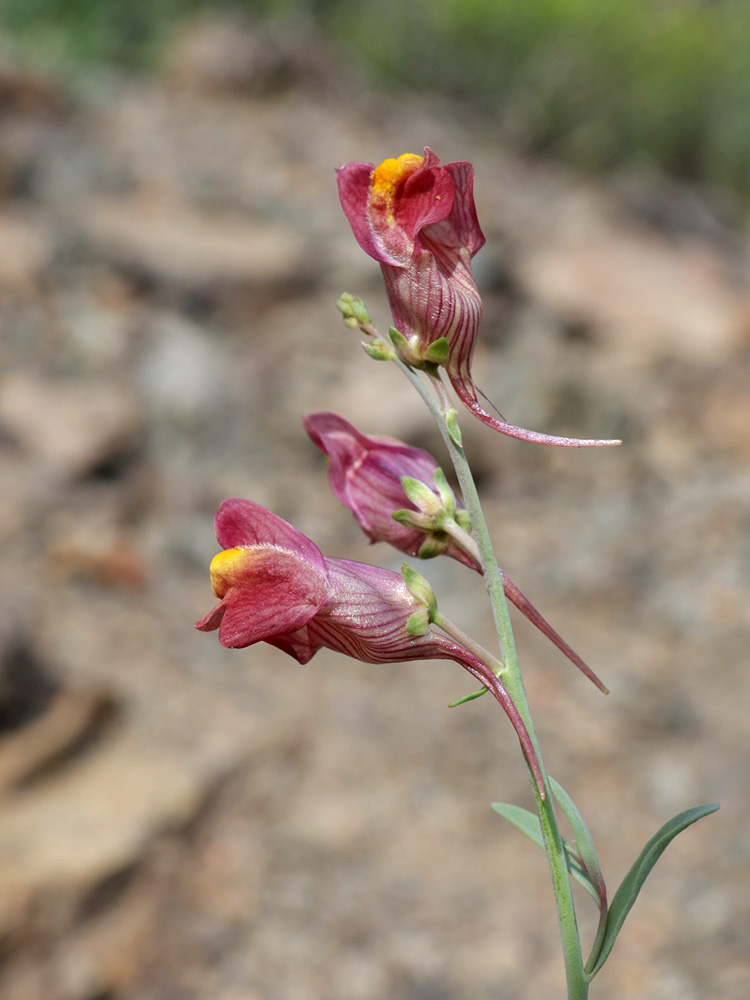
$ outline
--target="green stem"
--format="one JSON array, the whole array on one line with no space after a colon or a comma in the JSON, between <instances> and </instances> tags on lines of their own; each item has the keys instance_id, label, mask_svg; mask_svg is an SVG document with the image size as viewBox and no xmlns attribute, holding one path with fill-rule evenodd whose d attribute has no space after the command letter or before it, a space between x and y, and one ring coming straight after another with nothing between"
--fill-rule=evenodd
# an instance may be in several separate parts
<instances>
[{"instance_id":1,"label":"green stem","mask_svg":"<svg viewBox=\"0 0 750 1000\"><path fill-rule=\"evenodd\" d=\"M440 398L436 398L416 372L397 358L395 362L414 385L435 419L451 456L481 558L499 641L503 666L503 684L515 704L528 731L547 785L546 798L542 797L532 781L537 808L550 870L562 941L569 1000L587 1000L589 979L584 969L571 885L561 836L521 674L503 583L473 477L463 449L452 437L448 427L449 401L439 377L431 379Z\"/></svg>"}]
</instances>

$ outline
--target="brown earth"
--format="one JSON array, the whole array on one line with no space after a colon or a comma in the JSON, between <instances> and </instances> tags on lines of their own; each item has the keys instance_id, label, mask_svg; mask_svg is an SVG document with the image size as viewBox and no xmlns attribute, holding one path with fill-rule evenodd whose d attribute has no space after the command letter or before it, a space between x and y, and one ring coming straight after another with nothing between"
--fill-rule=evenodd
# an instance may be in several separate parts
<instances>
[{"instance_id":1,"label":"brown earth","mask_svg":"<svg viewBox=\"0 0 750 1000\"><path fill-rule=\"evenodd\" d=\"M370 667L322 652L304 669L269 646L229 652L191 626L212 604L206 567L216 548L210 518L224 496L250 496L296 524L327 552L398 568L399 554L366 545L350 515L328 493L323 460L301 431L302 414L332 408L371 433L396 435L445 457L431 422L395 369L368 360L333 308L342 289L362 294L381 325L388 322L377 265L359 251L336 202L333 167L432 146L444 160L470 158L477 169L476 198L488 244L475 261L486 312L475 376L509 420L552 432L624 438L623 448L602 452L535 449L461 420L503 566L613 689L606 700L522 620L517 638L547 765L580 804L596 840L611 893L647 838L672 814L697 803L720 800L723 809L676 840L651 876L591 997L660 999L745 998L750 980L750 844L745 820L750 764L746 667L750 621L750 313L747 240L722 228L687 191L636 177L597 186L547 164L515 160L466 109L369 92L318 44L265 38L219 21L184 30L161 79L148 83L93 77L75 94L11 62L0 73L0 540L0 794L0 994L4 1000L551 1000L564 996L561 960L544 858L488 808L495 799L530 805L530 791L510 728L488 698L448 711L447 703L473 686L451 663ZM423 565L446 612L488 645L493 635L481 585L458 565ZM595 929L592 908L582 896L579 915L587 938Z\"/></svg>"}]
</instances>

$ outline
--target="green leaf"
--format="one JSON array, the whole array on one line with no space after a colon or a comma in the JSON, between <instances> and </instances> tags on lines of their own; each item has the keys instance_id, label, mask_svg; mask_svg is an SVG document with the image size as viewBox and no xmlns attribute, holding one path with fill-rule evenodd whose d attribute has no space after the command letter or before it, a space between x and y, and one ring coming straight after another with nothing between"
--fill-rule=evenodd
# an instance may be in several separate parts
<instances>
[{"instance_id":1,"label":"green leaf","mask_svg":"<svg viewBox=\"0 0 750 1000\"><path fill-rule=\"evenodd\" d=\"M478 690L462 697L448 704L448 708L452 708L476 699L487 693L488 689L484 687L480 690Z\"/></svg>"},{"instance_id":2,"label":"green leaf","mask_svg":"<svg viewBox=\"0 0 750 1000\"><path fill-rule=\"evenodd\" d=\"M590 957L589 964L593 963L592 968L587 970L592 977L600 970L609 956L619 932L645 881L658 859L672 840L681 832L700 819L718 810L720 804L714 803L692 808L679 814L662 826L648 842L620 885L611 903L608 914L606 928L598 955Z\"/></svg>"},{"instance_id":3,"label":"green leaf","mask_svg":"<svg viewBox=\"0 0 750 1000\"><path fill-rule=\"evenodd\" d=\"M544 849L543 835L538 817L526 809L507 803L491 803L491 809L511 822L527 836L538 846ZM569 871L573 876L594 898L598 903L599 897L597 891L584 869L573 855L573 850L568 842L563 838L567 866Z\"/></svg>"},{"instance_id":4,"label":"green leaf","mask_svg":"<svg viewBox=\"0 0 750 1000\"><path fill-rule=\"evenodd\" d=\"M492 803L491 808L498 814L508 820L536 844L543 849L544 845L542 832L538 816L523 808L509 803Z\"/></svg>"},{"instance_id":5,"label":"green leaf","mask_svg":"<svg viewBox=\"0 0 750 1000\"><path fill-rule=\"evenodd\" d=\"M599 899L606 903L606 887L598 857L591 836L584 820L572 799L558 783L550 776L549 781L553 793L570 823L575 837L575 845L584 867L592 883L597 890Z\"/></svg>"}]
</instances>

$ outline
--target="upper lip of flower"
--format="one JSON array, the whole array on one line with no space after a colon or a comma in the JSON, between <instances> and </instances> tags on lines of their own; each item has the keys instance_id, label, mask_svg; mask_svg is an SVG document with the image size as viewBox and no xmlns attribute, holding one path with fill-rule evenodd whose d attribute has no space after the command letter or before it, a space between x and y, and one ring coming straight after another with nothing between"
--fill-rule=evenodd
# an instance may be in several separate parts
<instances>
[{"instance_id":1,"label":"upper lip of flower","mask_svg":"<svg viewBox=\"0 0 750 1000\"><path fill-rule=\"evenodd\" d=\"M483 245L484 239L474 209L472 193L473 166L464 160L442 165L434 152L426 146L423 158L413 154L404 154L396 159L387 159L378 166L367 163L348 163L337 169L337 183L341 204L361 247L379 262L399 268L408 268L414 255L423 250L419 236L433 226L438 244L467 251L472 255Z\"/></svg>"}]
</instances>

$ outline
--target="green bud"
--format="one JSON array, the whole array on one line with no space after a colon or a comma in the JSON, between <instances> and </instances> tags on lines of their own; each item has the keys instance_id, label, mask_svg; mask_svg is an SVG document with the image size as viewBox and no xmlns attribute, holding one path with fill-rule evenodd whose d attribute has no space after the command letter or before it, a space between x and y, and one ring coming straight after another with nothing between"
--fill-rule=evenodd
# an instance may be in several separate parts
<instances>
[{"instance_id":1,"label":"green bud","mask_svg":"<svg viewBox=\"0 0 750 1000\"><path fill-rule=\"evenodd\" d=\"M353 315L360 325L366 325L370 324L370 317L362 299L360 298L355 298L352 303L352 309Z\"/></svg>"},{"instance_id":2,"label":"green bud","mask_svg":"<svg viewBox=\"0 0 750 1000\"><path fill-rule=\"evenodd\" d=\"M375 360L380 361L390 361L394 359L396 355L393 349L381 339L379 338L369 343L367 342L362 342L362 347L369 356Z\"/></svg>"},{"instance_id":3,"label":"green bud","mask_svg":"<svg viewBox=\"0 0 750 1000\"><path fill-rule=\"evenodd\" d=\"M336 308L341 312L344 317L351 317L354 315L353 308L354 297L349 293L343 293L336 302Z\"/></svg>"}]
</instances>

